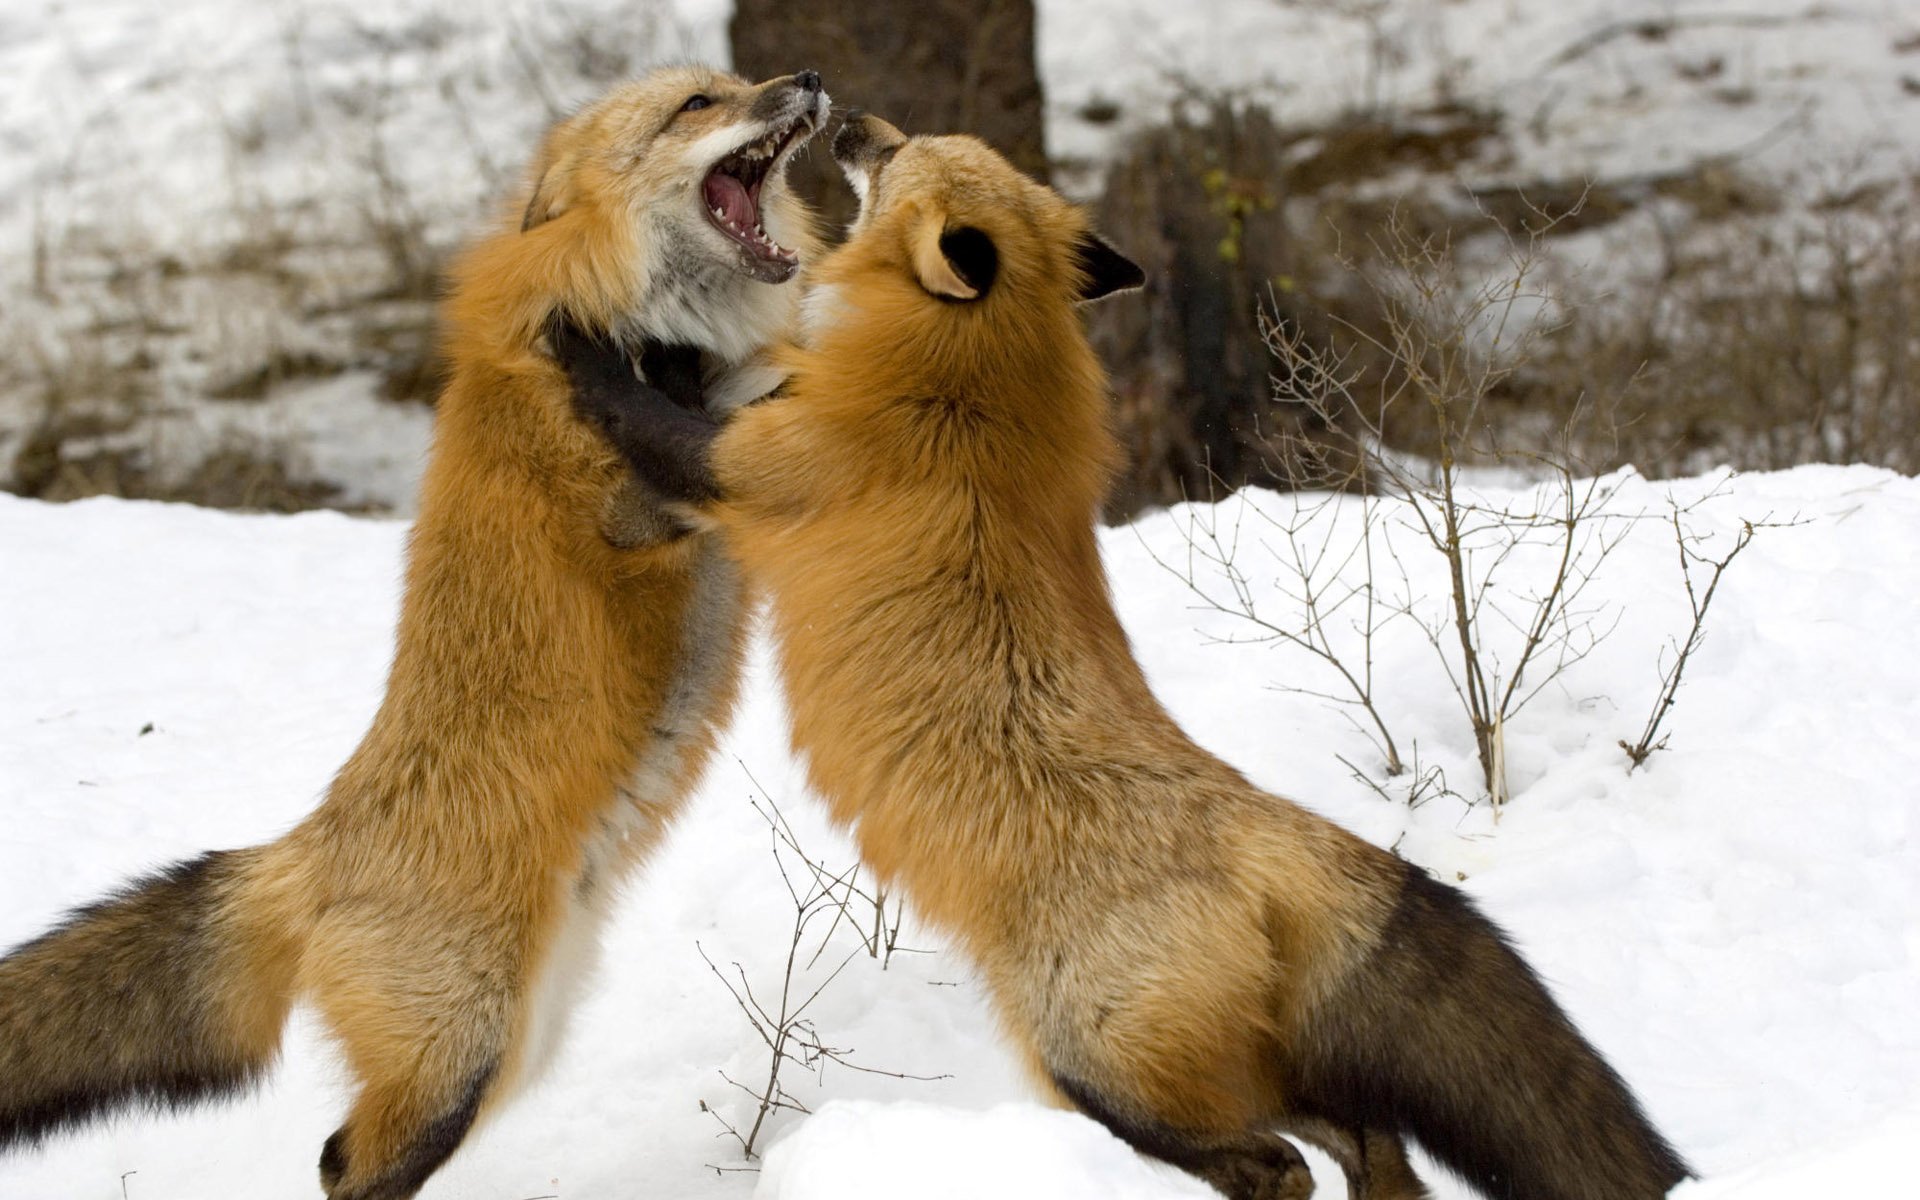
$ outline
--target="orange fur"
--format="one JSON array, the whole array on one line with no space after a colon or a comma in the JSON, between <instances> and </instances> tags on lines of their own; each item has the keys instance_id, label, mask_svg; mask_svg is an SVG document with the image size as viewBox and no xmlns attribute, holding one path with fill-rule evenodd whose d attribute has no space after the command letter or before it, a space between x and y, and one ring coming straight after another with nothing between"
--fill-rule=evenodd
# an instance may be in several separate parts
<instances>
[{"instance_id":1,"label":"orange fur","mask_svg":"<svg viewBox=\"0 0 1920 1200\"><path fill-rule=\"evenodd\" d=\"M711 512L751 581L766 588L795 745L835 818L853 828L866 861L977 960L1008 1030L1051 1085L1134 1142L1247 1199L1304 1195L1312 1183L1274 1127L1290 1127L1340 1157L1355 1197L1423 1197L1398 1140L1409 1131L1471 1169L1523 1180L1513 1156L1538 1153L1555 1200L1663 1194L1647 1182L1679 1166L1496 932L1462 899L1306 809L1257 789L1179 730L1150 692L1110 602L1094 522L1118 450L1108 428L1105 382L1074 307L1088 280L1088 229L1082 213L969 137L912 138L868 117L835 144L866 203L850 240L814 271L807 339L779 356L792 377L783 397L740 412L714 442L711 463L723 499ZM1583 1131L1515 1107L1540 1101L1488 1097L1527 1073L1595 1100ZM1457 969L1458 993L1423 995L1415 980ZM1434 1073L1431 1097L1409 1089L1422 1070Z\"/></svg>"},{"instance_id":2,"label":"orange fur","mask_svg":"<svg viewBox=\"0 0 1920 1200\"><path fill-rule=\"evenodd\" d=\"M340 1045L362 1091L320 1161L330 1200L398 1200L413 1193L482 1115L529 1073L564 1013L566 990L586 967L615 882L657 843L705 762L735 692L745 610L736 575L709 535L679 536L643 495L602 439L573 416L566 379L542 349L542 332L558 312L593 330L646 331L664 288L662 238L685 228L716 256L732 251L706 223L700 156L800 86L790 79L754 86L720 72L681 67L624 87L555 129L546 142L532 200L459 260L443 315L449 373L408 550L405 594L386 699L317 811L280 841L146 884L0 963L0 1042L49 1029L75 1062L51 1065L58 1043L0 1084L0 1136L33 1137L137 1095L182 1102L240 1085L270 1063L291 1001L309 996ZM144 981L154 1020L118 1031L112 1069L90 1075L94 1033L58 1027L61 963L118 956L132 966L171 955L182 977ZM715 371L739 364L789 322L794 291L745 279L725 310L692 315L713 323ZM791 246L813 249L806 211L770 177L760 208ZM694 92L713 103L682 112Z\"/></svg>"}]
</instances>

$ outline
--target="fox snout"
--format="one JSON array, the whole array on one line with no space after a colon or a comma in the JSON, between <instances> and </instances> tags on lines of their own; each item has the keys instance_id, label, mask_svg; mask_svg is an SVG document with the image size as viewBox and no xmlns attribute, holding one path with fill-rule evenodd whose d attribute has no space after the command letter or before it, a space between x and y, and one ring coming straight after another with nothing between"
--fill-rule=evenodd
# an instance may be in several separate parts
<instances>
[{"instance_id":1,"label":"fox snout","mask_svg":"<svg viewBox=\"0 0 1920 1200\"><path fill-rule=\"evenodd\" d=\"M750 114L756 119L772 122L788 118L797 112L802 115L813 114L823 93L823 82L819 71L807 69L784 78L770 81L763 86ZM815 128L821 122L815 120Z\"/></svg>"},{"instance_id":2,"label":"fox snout","mask_svg":"<svg viewBox=\"0 0 1920 1200\"><path fill-rule=\"evenodd\" d=\"M834 139L831 152L837 164L849 173L859 171L870 174L880 168L907 139L901 131L887 122L857 108L850 112Z\"/></svg>"}]
</instances>

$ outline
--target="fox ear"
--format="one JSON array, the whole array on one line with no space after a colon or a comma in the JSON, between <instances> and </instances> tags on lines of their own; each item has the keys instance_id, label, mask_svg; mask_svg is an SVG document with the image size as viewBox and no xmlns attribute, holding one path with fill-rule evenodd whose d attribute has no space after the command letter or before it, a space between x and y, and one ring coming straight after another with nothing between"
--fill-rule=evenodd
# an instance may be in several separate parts
<instances>
[{"instance_id":1,"label":"fox ear","mask_svg":"<svg viewBox=\"0 0 1920 1200\"><path fill-rule=\"evenodd\" d=\"M570 164L542 159L532 194L523 215L521 231L526 232L561 214L568 206Z\"/></svg>"},{"instance_id":2,"label":"fox ear","mask_svg":"<svg viewBox=\"0 0 1920 1200\"><path fill-rule=\"evenodd\" d=\"M945 213L928 210L921 215L912 235L912 259L915 273L922 287L931 294L948 300L967 301L978 299L992 286L998 270L997 250L989 236L979 229L967 226L948 231L945 226Z\"/></svg>"},{"instance_id":3,"label":"fox ear","mask_svg":"<svg viewBox=\"0 0 1920 1200\"><path fill-rule=\"evenodd\" d=\"M1115 292L1140 288L1147 282L1143 270L1096 234L1088 232L1081 235L1074 245L1075 261L1085 278L1077 298L1082 302L1100 299Z\"/></svg>"}]
</instances>

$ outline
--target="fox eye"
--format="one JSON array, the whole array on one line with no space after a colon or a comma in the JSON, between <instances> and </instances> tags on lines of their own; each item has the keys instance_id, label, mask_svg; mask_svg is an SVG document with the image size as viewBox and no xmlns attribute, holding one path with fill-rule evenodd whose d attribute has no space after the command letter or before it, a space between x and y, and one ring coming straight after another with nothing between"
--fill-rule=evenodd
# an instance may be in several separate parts
<instances>
[{"instance_id":1,"label":"fox eye","mask_svg":"<svg viewBox=\"0 0 1920 1200\"><path fill-rule=\"evenodd\" d=\"M710 98L702 94L695 94L684 103L680 111L684 112L695 111L709 107L712 103Z\"/></svg>"}]
</instances>

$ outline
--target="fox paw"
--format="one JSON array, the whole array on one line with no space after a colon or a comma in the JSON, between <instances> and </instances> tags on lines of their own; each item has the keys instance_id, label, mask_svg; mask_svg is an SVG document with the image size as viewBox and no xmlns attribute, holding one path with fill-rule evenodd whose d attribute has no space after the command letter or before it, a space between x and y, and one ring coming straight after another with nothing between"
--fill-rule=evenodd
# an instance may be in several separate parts
<instances>
[{"instance_id":1,"label":"fox paw","mask_svg":"<svg viewBox=\"0 0 1920 1200\"><path fill-rule=\"evenodd\" d=\"M1231 1200L1307 1200L1313 1193L1314 1183L1311 1171L1300 1152L1290 1141L1277 1135L1266 1135L1244 1148L1223 1152L1196 1173Z\"/></svg>"}]
</instances>

